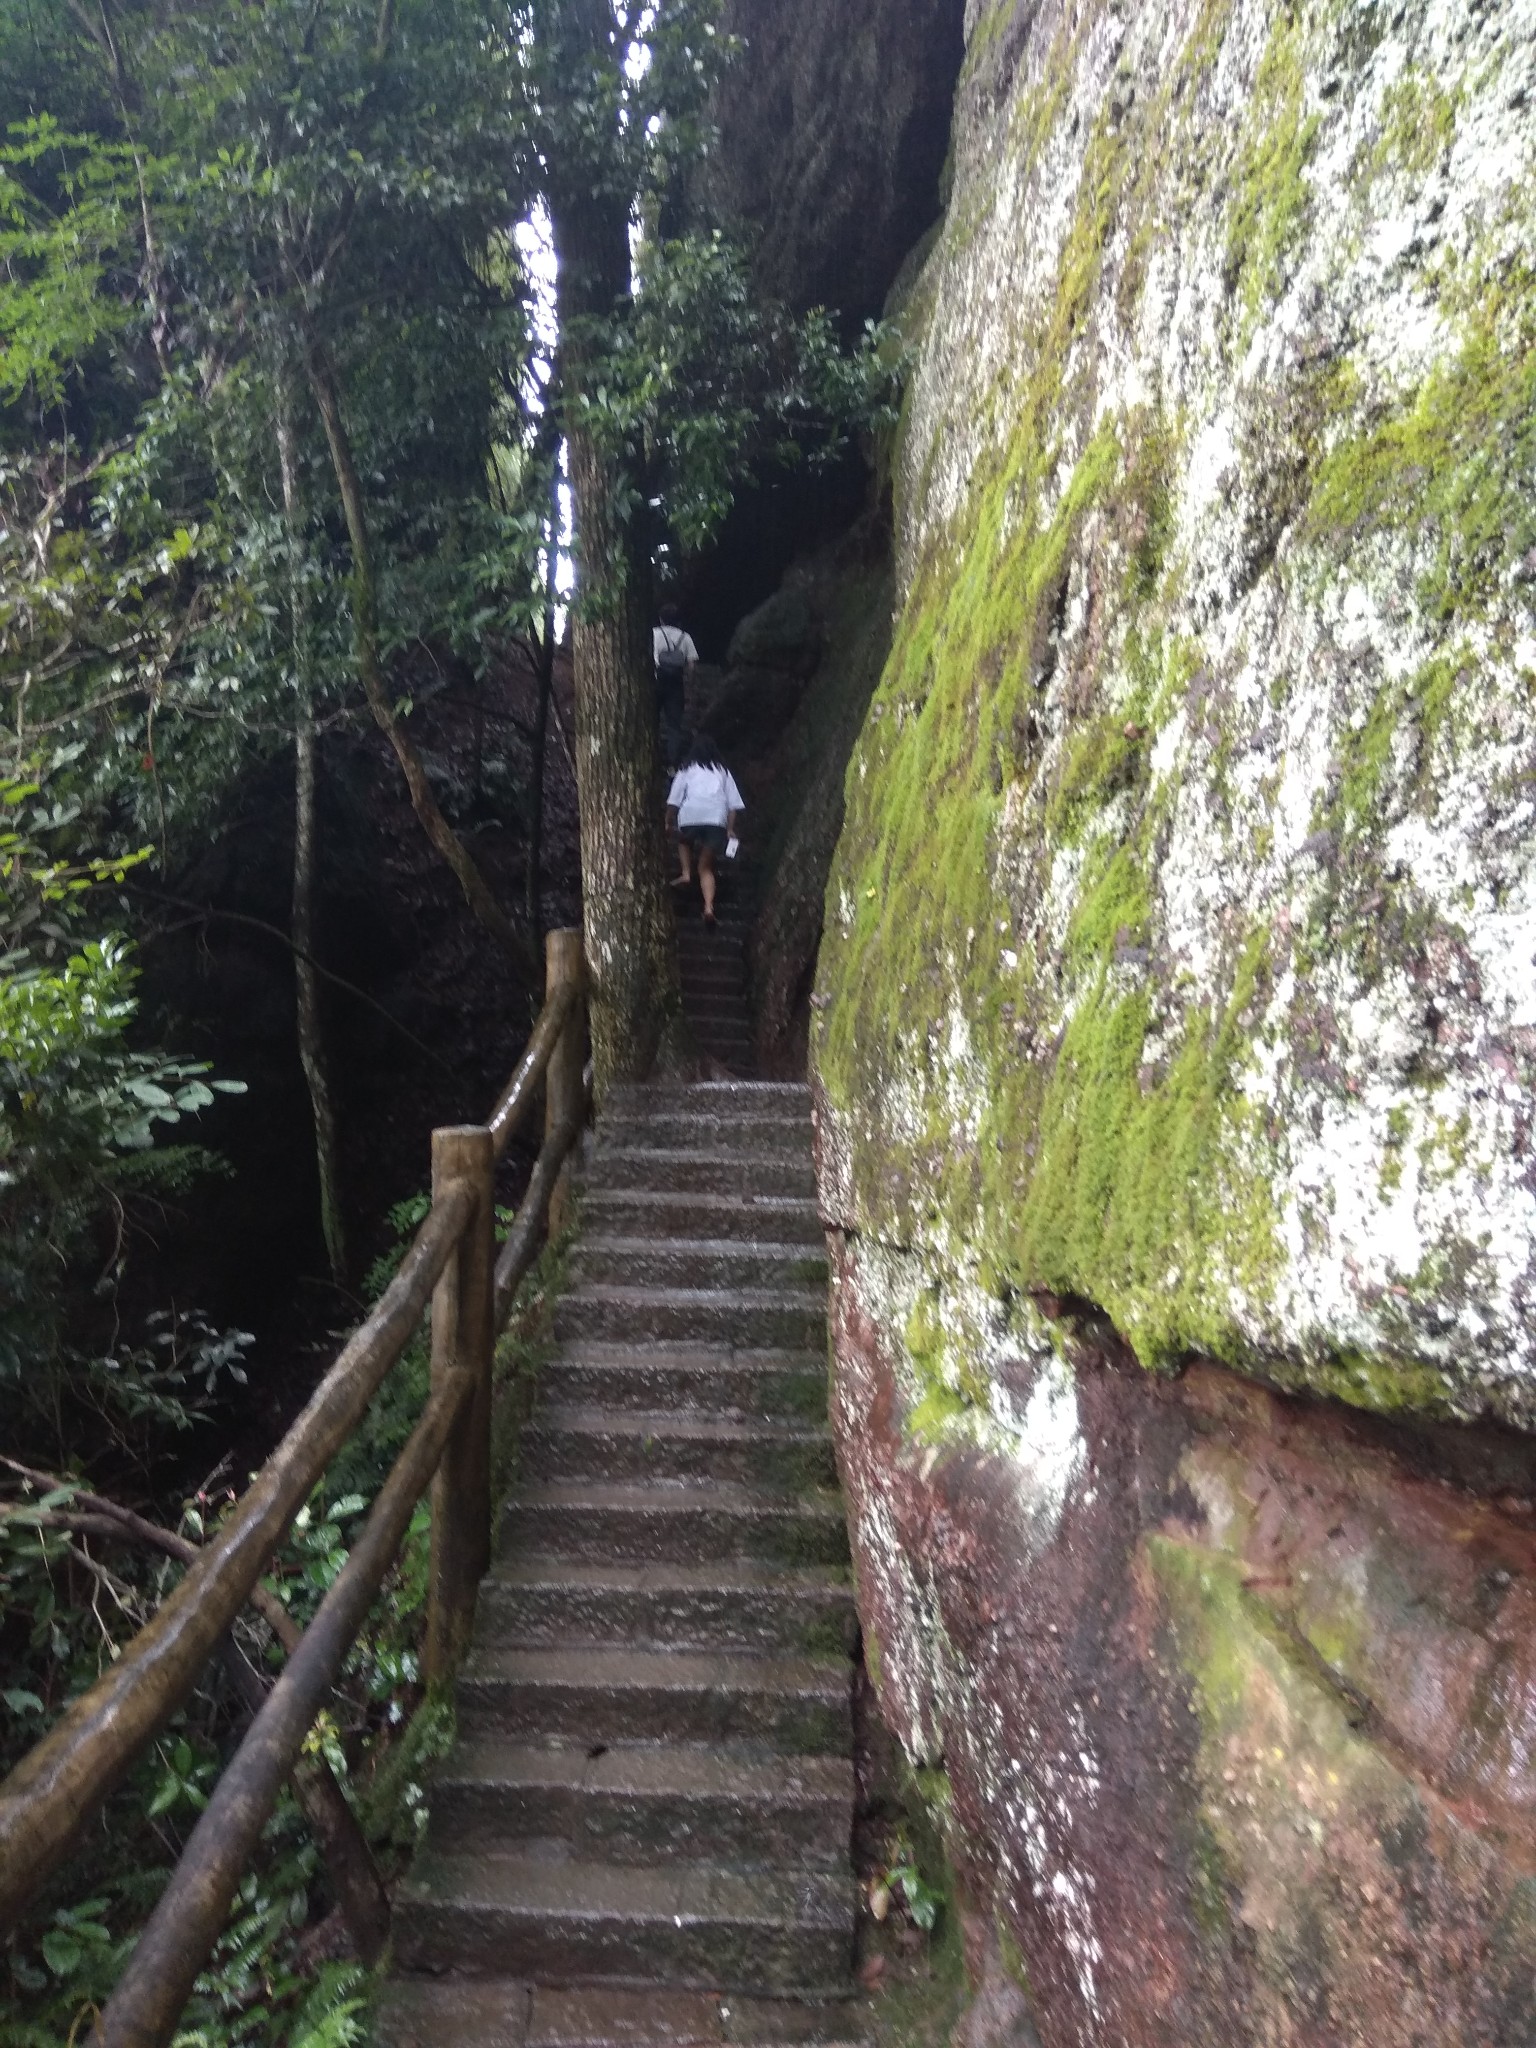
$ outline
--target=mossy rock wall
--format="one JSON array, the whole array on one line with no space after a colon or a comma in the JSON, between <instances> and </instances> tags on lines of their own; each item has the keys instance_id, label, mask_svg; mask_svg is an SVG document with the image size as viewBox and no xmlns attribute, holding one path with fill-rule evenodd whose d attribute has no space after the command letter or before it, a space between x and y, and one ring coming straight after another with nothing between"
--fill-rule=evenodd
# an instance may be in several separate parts
<instances>
[{"instance_id":1,"label":"mossy rock wall","mask_svg":"<svg viewBox=\"0 0 1536 2048\"><path fill-rule=\"evenodd\" d=\"M895 642L850 768L812 1011L822 1204L836 1241L835 1409L872 1670L909 1758L947 1769L960 1865L1032 1987L1044 2046L1525 2044L1536 2037L1536 1837L1526 1763L1536 1722L1533 1261L1536 1040L1536 1L969 0L948 216L904 313L915 351L898 467Z\"/></svg>"},{"instance_id":2,"label":"mossy rock wall","mask_svg":"<svg viewBox=\"0 0 1536 2048\"><path fill-rule=\"evenodd\" d=\"M817 1044L833 1205L857 1229L925 1246L997 1297L1040 1287L1095 1303L1154 1371L1199 1354L1377 1409L1536 1422L1531 1109L1536 1040L1536 6L1252 0L1028 8L973 5L949 218L914 301L923 329L901 453L897 641L856 757L828 908Z\"/></svg>"}]
</instances>

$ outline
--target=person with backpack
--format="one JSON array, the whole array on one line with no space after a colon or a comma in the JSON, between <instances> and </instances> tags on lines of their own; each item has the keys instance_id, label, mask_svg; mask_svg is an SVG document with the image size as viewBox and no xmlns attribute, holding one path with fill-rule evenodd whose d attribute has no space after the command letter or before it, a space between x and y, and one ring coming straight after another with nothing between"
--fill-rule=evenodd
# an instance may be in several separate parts
<instances>
[{"instance_id":1,"label":"person with backpack","mask_svg":"<svg viewBox=\"0 0 1536 2048\"><path fill-rule=\"evenodd\" d=\"M669 603L661 607L659 624L652 635L663 763L671 771L680 766L683 744L687 679L698 662L698 652L692 637L682 628L678 606Z\"/></svg>"},{"instance_id":2,"label":"person with backpack","mask_svg":"<svg viewBox=\"0 0 1536 2048\"><path fill-rule=\"evenodd\" d=\"M738 787L710 738L697 734L673 780L668 798L667 829L677 831L681 871L673 887L691 885L695 859L704 902L704 926L714 930L718 859L735 855L740 814L744 807Z\"/></svg>"}]
</instances>

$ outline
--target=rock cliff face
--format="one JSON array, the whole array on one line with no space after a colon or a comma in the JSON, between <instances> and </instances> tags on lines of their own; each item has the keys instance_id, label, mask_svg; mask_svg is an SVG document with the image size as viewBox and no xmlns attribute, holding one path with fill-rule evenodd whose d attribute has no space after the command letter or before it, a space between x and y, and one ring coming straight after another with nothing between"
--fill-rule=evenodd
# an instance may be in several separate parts
<instances>
[{"instance_id":1,"label":"rock cliff face","mask_svg":"<svg viewBox=\"0 0 1536 2048\"><path fill-rule=\"evenodd\" d=\"M854 761L827 911L814 1036L824 1208L839 1239L837 1402L866 1620L884 1708L952 1813L965 1875L1036 1994L1044 2043L1527 2044L1536 2034L1536 1540L1529 1431L1536 1426L1536 1153L1536 0L1142 0L970 0L949 213L909 314L917 353L900 469L896 641Z\"/></svg>"},{"instance_id":2,"label":"rock cliff face","mask_svg":"<svg viewBox=\"0 0 1536 2048\"><path fill-rule=\"evenodd\" d=\"M756 235L756 269L763 287L801 309L824 304L853 326L877 314L914 238L937 217L955 77L962 57L963 0L730 0L725 24L744 44L742 59L727 75L716 111L724 143L707 176L712 206Z\"/></svg>"}]
</instances>

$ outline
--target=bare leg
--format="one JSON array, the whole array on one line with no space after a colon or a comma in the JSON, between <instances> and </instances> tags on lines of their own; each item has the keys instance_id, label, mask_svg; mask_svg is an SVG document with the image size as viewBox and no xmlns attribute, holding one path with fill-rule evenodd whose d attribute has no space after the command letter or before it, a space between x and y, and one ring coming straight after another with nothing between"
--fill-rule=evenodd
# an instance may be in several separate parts
<instances>
[{"instance_id":1,"label":"bare leg","mask_svg":"<svg viewBox=\"0 0 1536 2048\"><path fill-rule=\"evenodd\" d=\"M713 920L716 888L715 855L712 847L704 846L699 849L699 876L703 895L705 920Z\"/></svg>"},{"instance_id":2,"label":"bare leg","mask_svg":"<svg viewBox=\"0 0 1536 2048\"><path fill-rule=\"evenodd\" d=\"M691 850L689 841L679 832L678 846L680 862L680 871L679 884L685 886L692 881Z\"/></svg>"}]
</instances>

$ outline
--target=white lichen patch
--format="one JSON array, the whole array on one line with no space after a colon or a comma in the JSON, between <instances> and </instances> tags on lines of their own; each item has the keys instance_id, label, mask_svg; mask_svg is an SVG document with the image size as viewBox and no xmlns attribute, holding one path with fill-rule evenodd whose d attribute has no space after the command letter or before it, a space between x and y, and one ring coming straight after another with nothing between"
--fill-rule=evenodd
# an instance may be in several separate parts
<instances>
[{"instance_id":1,"label":"white lichen patch","mask_svg":"<svg viewBox=\"0 0 1536 2048\"><path fill-rule=\"evenodd\" d=\"M1144 1180L1158 1202L1231 1214L1232 1229L1174 1249L1156 1280L1072 1246L1079 1270L1014 1276L1092 1295L1127 1327L1156 1324L1165 1355L1223 1343L1230 1360L1362 1400L1536 1423L1536 1117L1536 554L1497 561L1507 536L1478 528L1478 503L1532 447L1518 422L1476 442L1536 346L1536 0L1412 0L1396 10L1292 10L1270 0L1123 9L1091 5L1040 26L1000 94L963 93L951 219L930 263L926 324L901 452L899 553L908 607L932 606L977 547L1000 576L1023 537L1071 517L1048 654L1036 620L1017 620L1034 694L1008 714L985 905L945 933L917 1004L901 989L857 1111L846 1102L846 1220L914 1242L955 1381L953 1427L1008 1436L1028 1494L1049 1501L1053 1419L985 1399L1012 1336L965 1294L978 1270L1010 1270L1009 1195L962 1218L926 1190L975 1184L944 1169L987 1145L1022 1162L1010 1183L1024 1200L1035 1133L987 1121L998 1088L1022 1061L1050 1067L1105 1008L1145 999L1139 1085L1155 1097L1194 1035L1223 1048L1197 1188ZM1080 764L1093 733L1124 723L1143 751L1099 786ZM1096 927L1091 896L1116 858L1137 863L1135 913ZM852 889L837 879L829 962L856 939ZM1087 491L1083 464L1108 435L1125 466ZM1157 1289L1192 1305L1186 1330L1160 1324ZM1161 466L1153 486L1133 480L1150 447Z\"/></svg>"}]
</instances>

